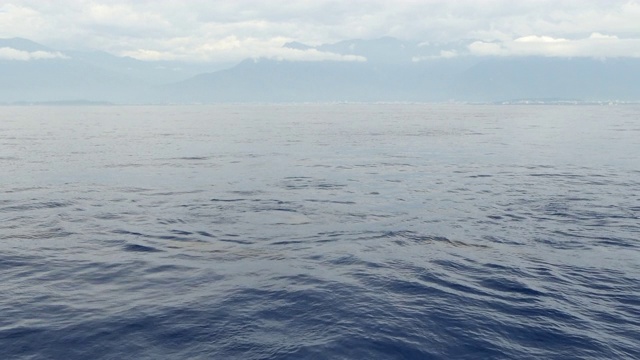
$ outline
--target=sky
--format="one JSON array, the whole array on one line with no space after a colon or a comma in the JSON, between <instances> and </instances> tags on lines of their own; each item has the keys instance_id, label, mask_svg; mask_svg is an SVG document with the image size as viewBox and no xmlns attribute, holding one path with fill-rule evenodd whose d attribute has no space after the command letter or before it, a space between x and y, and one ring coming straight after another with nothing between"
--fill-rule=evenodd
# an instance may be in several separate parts
<instances>
[{"instance_id":1,"label":"sky","mask_svg":"<svg viewBox=\"0 0 640 360\"><path fill-rule=\"evenodd\" d=\"M640 0L424 0L420 1L396 0L347 1L319 0L220 1L210 0L120 0L106 1L72 0L0 0L0 38L22 37L59 49L99 50L143 60L177 60L199 62L231 62L253 57L269 57L310 60L361 60L357 57L325 53L319 51L282 48L284 43L294 41L315 45L353 39L373 39L385 36L426 44L465 43L465 51L443 51L442 56L521 56L526 55L576 57L640 57ZM6 48L0 51L0 56L64 56L59 53L24 54Z\"/></svg>"}]
</instances>

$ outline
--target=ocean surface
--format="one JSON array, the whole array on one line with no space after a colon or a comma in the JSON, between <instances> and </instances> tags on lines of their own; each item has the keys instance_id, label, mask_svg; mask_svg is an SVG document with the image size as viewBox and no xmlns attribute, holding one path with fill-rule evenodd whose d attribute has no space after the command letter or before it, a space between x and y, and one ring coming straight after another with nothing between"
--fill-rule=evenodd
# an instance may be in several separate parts
<instances>
[{"instance_id":1,"label":"ocean surface","mask_svg":"<svg viewBox=\"0 0 640 360\"><path fill-rule=\"evenodd\" d=\"M210 106L0 107L0 359L640 359L640 106L519 106L364 104L326 104L322 105L222 105Z\"/></svg>"}]
</instances>

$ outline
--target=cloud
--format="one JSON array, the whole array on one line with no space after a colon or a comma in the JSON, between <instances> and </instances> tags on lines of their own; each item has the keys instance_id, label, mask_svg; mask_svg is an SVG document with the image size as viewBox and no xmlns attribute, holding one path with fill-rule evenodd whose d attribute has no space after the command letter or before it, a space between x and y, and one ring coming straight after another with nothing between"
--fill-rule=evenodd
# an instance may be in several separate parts
<instances>
[{"instance_id":1,"label":"cloud","mask_svg":"<svg viewBox=\"0 0 640 360\"><path fill-rule=\"evenodd\" d=\"M309 49L305 50L286 48L280 48L266 57L278 60L303 61L338 61L361 62L367 61L366 57L355 55L344 55L327 52L319 51L315 49Z\"/></svg>"},{"instance_id":2,"label":"cloud","mask_svg":"<svg viewBox=\"0 0 640 360\"><path fill-rule=\"evenodd\" d=\"M171 29L172 25L168 18L162 14L148 10L138 9L131 5L127 4L98 4L94 3L82 9L82 15L79 24L85 28L89 28L103 32L130 37L140 37L144 38L171 35Z\"/></svg>"},{"instance_id":3,"label":"cloud","mask_svg":"<svg viewBox=\"0 0 640 360\"><path fill-rule=\"evenodd\" d=\"M124 55L143 60L179 60L206 61L215 58L222 62L250 58L266 58L280 60L313 61L366 61L367 59L361 56L351 55L343 55L311 49L302 50L283 47L288 39L282 38L276 38L266 42L255 38L248 38L242 39L231 36L214 42L204 43L190 39L183 39L179 41L175 41L162 50L138 49L125 52Z\"/></svg>"},{"instance_id":4,"label":"cloud","mask_svg":"<svg viewBox=\"0 0 640 360\"><path fill-rule=\"evenodd\" d=\"M469 50L472 55L487 56L536 56L559 57L593 57L597 58L618 57L640 57L640 39L634 38L620 38L616 36L597 33L592 33L589 37L578 39L556 38L549 36L538 36L532 35L520 37L515 39L497 42L490 42L476 41L469 45Z\"/></svg>"},{"instance_id":5,"label":"cloud","mask_svg":"<svg viewBox=\"0 0 640 360\"><path fill-rule=\"evenodd\" d=\"M431 60L436 59L450 59L459 56L459 53L455 50L441 50L438 55L424 56L415 56L411 58L412 62L418 62ZM418 44L419 47L423 46L427 46L424 43L422 44Z\"/></svg>"},{"instance_id":6,"label":"cloud","mask_svg":"<svg viewBox=\"0 0 640 360\"><path fill-rule=\"evenodd\" d=\"M313 45L355 38L369 39L387 36L419 42L438 43L476 41L469 49L472 54L589 54L601 52L608 47L620 56L636 53L640 47L634 39L640 39L640 0L519 0L397 0L359 0L349 1L327 0L277 0L265 1L192 0L185 2L169 0L57 0L53 2L37 0L10 0L0 7L0 37L24 37L58 48L88 48L145 58L176 58L194 61L239 61L246 57L275 56L332 57L328 55L290 53L279 49L286 42L297 41ZM618 39L603 39L589 38L594 33L605 34ZM544 37L557 40L566 38L567 42L547 42Z\"/></svg>"},{"instance_id":7,"label":"cloud","mask_svg":"<svg viewBox=\"0 0 640 360\"><path fill-rule=\"evenodd\" d=\"M485 56L504 56L508 55L508 51L499 43L478 41L472 43L468 46L470 53L474 55Z\"/></svg>"},{"instance_id":8,"label":"cloud","mask_svg":"<svg viewBox=\"0 0 640 360\"><path fill-rule=\"evenodd\" d=\"M55 59L67 59L68 57L63 54L59 52L36 51L32 52L24 51L19 50L8 47L2 47L0 50L0 60L7 60L28 61L32 60Z\"/></svg>"}]
</instances>

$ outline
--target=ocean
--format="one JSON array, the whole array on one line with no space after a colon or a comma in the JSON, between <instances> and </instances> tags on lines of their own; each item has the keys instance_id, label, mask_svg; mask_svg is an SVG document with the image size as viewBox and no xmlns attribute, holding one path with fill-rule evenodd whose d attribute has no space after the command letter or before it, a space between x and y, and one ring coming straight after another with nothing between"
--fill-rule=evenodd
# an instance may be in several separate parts
<instances>
[{"instance_id":1,"label":"ocean","mask_svg":"<svg viewBox=\"0 0 640 360\"><path fill-rule=\"evenodd\" d=\"M0 359L640 359L640 106L577 106L374 104L231 104L204 106L2 106L0 114Z\"/></svg>"}]
</instances>

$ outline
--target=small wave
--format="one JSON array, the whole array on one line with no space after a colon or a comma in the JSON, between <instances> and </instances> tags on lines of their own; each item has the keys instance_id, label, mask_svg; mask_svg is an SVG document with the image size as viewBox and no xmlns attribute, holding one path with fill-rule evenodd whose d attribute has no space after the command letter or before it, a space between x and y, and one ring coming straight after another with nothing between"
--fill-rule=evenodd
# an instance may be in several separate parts
<instances>
[{"instance_id":1,"label":"small wave","mask_svg":"<svg viewBox=\"0 0 640 360\"><path fill-rule=\"evenodd\" d=\"M136 244L127 244L124 248L125 251L134 252L160 252L162 251L158 249L153 247Z\"/></svg>"},{"instance_id":2,"label":"small wave","mask_svg":"<svg viewBox=\"0 0 640 360\"><path fill-rule=\"evenodd\" d=\"M34 210L47 209L54 209L68 207L73 205L73 202L57 201L46 201L42 202L35 202L18 205L7 206L0 208L0 212L22 212Z\"/></svg>"}]
</instances>

